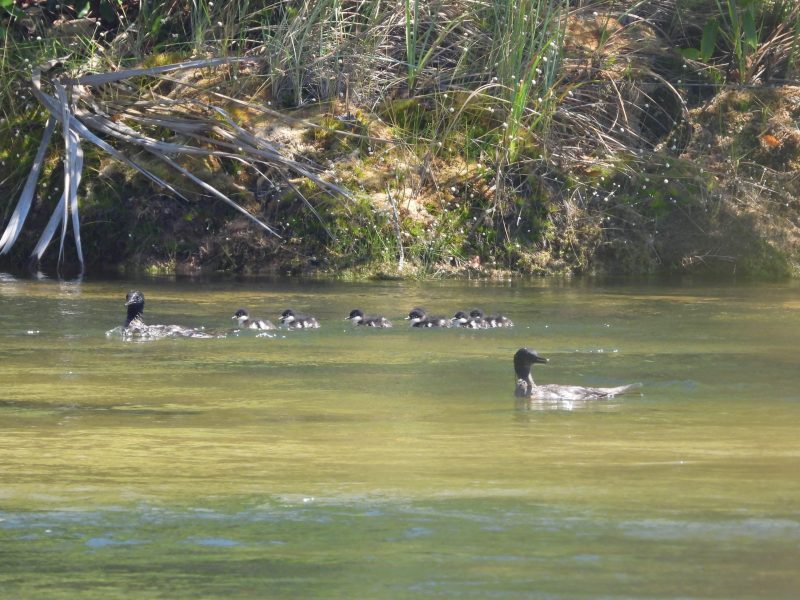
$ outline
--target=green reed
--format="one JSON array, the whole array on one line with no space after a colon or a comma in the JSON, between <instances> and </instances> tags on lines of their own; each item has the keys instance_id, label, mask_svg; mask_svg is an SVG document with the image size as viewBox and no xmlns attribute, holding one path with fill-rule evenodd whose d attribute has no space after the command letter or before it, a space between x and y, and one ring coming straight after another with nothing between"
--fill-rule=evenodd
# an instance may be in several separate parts
<instances>
[{"instance_id":1,"label":"green reed","mask_svg":"<svg viewBox=\"0 0 800 600\"><path fill-rule=\"evenodd\" d=\"M503 142L508 162L517 160L520 135L526 126L541 132L546 125L549 112L553 105L553 87L559 76L560 50L568 7L568 3L563 0L495 0L491 8L491 37L494 43L489 56L492 64L486 66L494 71L503 92L501 98L507 105Z\"/></svg>"}]
</instances>

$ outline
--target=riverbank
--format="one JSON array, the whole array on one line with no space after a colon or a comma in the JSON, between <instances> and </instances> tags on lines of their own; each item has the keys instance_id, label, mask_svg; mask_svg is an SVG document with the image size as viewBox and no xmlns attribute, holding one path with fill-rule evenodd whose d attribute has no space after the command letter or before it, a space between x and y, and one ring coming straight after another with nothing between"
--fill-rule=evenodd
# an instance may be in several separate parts
<instances>
[{"instance_id":1,"label":"riverbank","mask_svg":"<svg viewBox=\"0 0 800 600\"><path fill-rule=\"evenodd\" d=\"M506 241L501 239L491 216L494 181L481 176L482 165L455 159L438 161L428 185L388 191L401 163L407 175L420 166L402 162L401 153L390 140L381 148L332 153L311 123L321 124L343 109L339 106L318 107L302 112L302 120L282 124L281 139L292 156L326 160L343 185L357 195L356 202L325 202L324 218L317 220L294 191L263 190L264 180L250 180L247 186L263 199L248 206L285 234L282 240L271 238L222 205L178 204L172 199L129 193L126 220L120 221L119 206L113 206L113 218L101 202L87 211L86 239L104 259L98 266L121 265L122 270L188 274L221 270L253 274L307 274L316 272L348 278L452 276L505 277L515 274L563 275L567 274L630 275L676 273L726 275L773 279L800 275L800 146L796 120L800 113L800 87L785 86L769 89L725 92L690 112L683 126L690 132L682 148L651 157L660 161L633 178L624 169L589 171L562 188L547 189L535 204L542 212L536 237L525 234L518 225ZM519 214L506 207L501 222L511 230ZM230 190L243 185L233 177L221 188ZM274 122L259 122L255 129L276 128ZM368 131L373 116L359 115ZM116 220L116 234L106 227L112 218ZM735 151L743 157L737 162L729 158ZM781 142L770 146L770 134Z\"/></svg>"},{"instance_id":2,"label":"riverbank","mask_svg":"<svg viewBox=\"0 0 800 600\"><path fill-rule=\"evenodd\" d=\"M74 114L110 140L138 169L84 141L83 177L79 193L82 250L89 269L188 274L221 271L251 274L319 272L345 278L688 273L775 279L800 276L800 90L794 45L787 43L784 21L800 20L798 9L778 15L770 3L752 4L761 20L757 38L745 51L726 42L727 24L711 9L696 9L695 20L678 26L680 11L642 15L554 5L549 12L529 12L531 23L498 2L491 17L472 4L464 17L419 6L416 14L390 12L339 22L323 2L320 10L273 8L259 30L275 43L293 27L326 42L326 53L308 41L291 61L271 45L238 38L256 14L234 23L231 12L209 4L206 25L176 14L149 38L101 17L68 34L78 58L45 76L43 89L120 61L143 70L117 83L72 86ZM60 49L43 42L79 19L54 20L31 5L26 20L5 21L13 43L4 51L11 91L3 98L1 208L7 224L31 167L46 115L31 94L30 67ZM63 161L56 146L46 155L37 194L25 227L6 259L8 265L24 265L58 200L64 179ZM193 57L210 55L223 34L238 54L218 63L172 69Z\"/></svg>"}]
</instances>

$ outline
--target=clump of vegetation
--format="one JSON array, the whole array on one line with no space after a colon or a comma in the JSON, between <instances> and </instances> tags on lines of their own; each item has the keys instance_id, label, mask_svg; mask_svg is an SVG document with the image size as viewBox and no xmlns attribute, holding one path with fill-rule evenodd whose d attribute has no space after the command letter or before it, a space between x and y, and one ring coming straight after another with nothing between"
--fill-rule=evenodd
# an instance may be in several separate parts
<instances>
[{"instance_id":1,"label":"clump of vegetation","mask_svg":"<svg viewBox=\"0 0 800 600\"><path fill-rule=\"evenodd\" d=\"M0 166L5 224L0 250L20 263L31 250L38 261L60 228L60 259L71 242L79 261L188 269L326 271L412 275L684 270L707 269L774 276L798 271L795 169L800 165L798 62L800 9L796 3L772 0L636 3L597 1L574 6L566 0L404 1L399 4L341 0L229 3L35 2L18 5L0 0L0 32L7 44L0 52Z\"/></svg>"}]
</instances>

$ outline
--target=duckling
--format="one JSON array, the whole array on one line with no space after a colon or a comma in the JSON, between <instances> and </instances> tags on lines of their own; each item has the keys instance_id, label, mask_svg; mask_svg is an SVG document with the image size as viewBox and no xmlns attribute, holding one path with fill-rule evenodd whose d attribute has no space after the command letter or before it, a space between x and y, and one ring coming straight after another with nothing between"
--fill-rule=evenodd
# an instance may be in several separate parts
<instances>
[{"instance_id":1,"label":"duckling","mask_svg":"<svg viewBox=\"0 0 800 600\"><path fill-rule=\"evenodd\" d=\"M539 385L535 384L531 374L532 364L545 364L549 361L536 352L526 348L521 348L514 354L514 366L516 377L515 396L519 398L554 401L559 400L591 400L608 398L619 395L636 388L641 387L642 383L637 383L608 388L603 388L553 384Z\"/></svg>"},{"instance_id":2,"label":"duckling","mask_svg":"<svg viewBox=\"0 0 800 600\"><path fill-rule=\"evenodd\" d=\"M449 327L450 321L444 317L436 316L428 316L425 310L419 306L410 311L405 320L410 320L411 327Z\"/></svg>"},{"instance_id":3,"label":"duckling","mask_svg":"<svg viewBox=\"0 0 800 600\"><path fill-rule=\"evenodd\" d=\"M280 316L280 322L291 329L319 328L320 326L319 322L312 316L306 314L298 313L291 309L285 309Z\"/></svg>"},{"instance_id":4,"label":"duckling","mask_svg":"<svg viewBox=\"0 0 800 600\"><path fill-rule=\"evenodd\" d=\"M493 315L485 315L481 309L476 308L469 312L472 318L479 319L485 322L487 327L494 328L509 327L513 327L513 322L507 317L501 314Z\"/></svg>"},{"instance_id":5,"label":"duckling","mask_svg":"<svg viewBox=\"0 0 800 600\"><path fill-rule=\"evenodd\" d=\"M251 319L247 310L243 308L239 308L235 313L232 318L237 320L239 328L244 329L267 330L272 330L276 329L275 325L270 321L255 318Z\"/></svg>"},{"instance_id":6,"label":"duckling","mask_svg":"<svg viewBox=\"0 0 800 600\"><path fill-rule=\"evenodd\" d=\"M474 329L482 329L487 327L486 322L482 319L469 316L465 311L457 311L451 320L453 326Z\"/></svg>"},{"instance_id":7,"label":"duckling","mask_svg":"<svg viewBox=\"0 0 800 600\"><path fill-rule=\"evenodd\" d=\"M126 320L122 332L123 338L154 339L169 337L211 338L215 336L198 329L184 327L177 325L146 325L142 318L145 300L143 293L137 290L127 292L125 304L127 308Z\"/></svg>"},{"instance_id":8,"label":"duckling","mask_svg":"<svg viewBox=\"0 0 800 600\"><path fill-rule=\"evenodd\" d=\"M390 320L383 316L379 315L365 315L363 311L359 309L353 309L345 320L350 320L356 325L379 328L390 328L393 326Z\"/></svg>"}]
</instances>

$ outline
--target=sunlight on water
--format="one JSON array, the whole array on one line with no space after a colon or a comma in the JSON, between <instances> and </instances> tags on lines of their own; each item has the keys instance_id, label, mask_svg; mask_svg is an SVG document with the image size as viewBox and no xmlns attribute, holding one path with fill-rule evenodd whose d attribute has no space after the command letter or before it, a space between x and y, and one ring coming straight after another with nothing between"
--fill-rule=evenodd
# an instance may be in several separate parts
<instances>
[{"instance_id":1,"label":"sunlight on water","mask_svg":"<svg viewBox=\"0 0 800 600\"><path fill-rule=\"evenodd\" d=\"M796 352L800 323L797 286L595 285L579 282L338 283L322 281L67 282L18 280L6 275L0 278L0 470L0 587L13 598L126 598L309 597L700 598L792 598L800 587L800 437L800 374ZM515 408L512 354L523 345L536 349L551 362L533 369L537 382L613 386L642 381L642 392L589 403L539 403ZM132 341L107 333L125 320L124 295L132 287L144 290L146 322L201 327L221 338ZM411 330L402 317L417 304L447 316L476 306L510 315L517 327L491 330ZM234 333L231 317L239 306L274 322L287 306L312 313L323 323L320 330ZM356 307L392 318L396 327L386 330L356 328L344 318Z\"/></svg>"}]
</instances>

